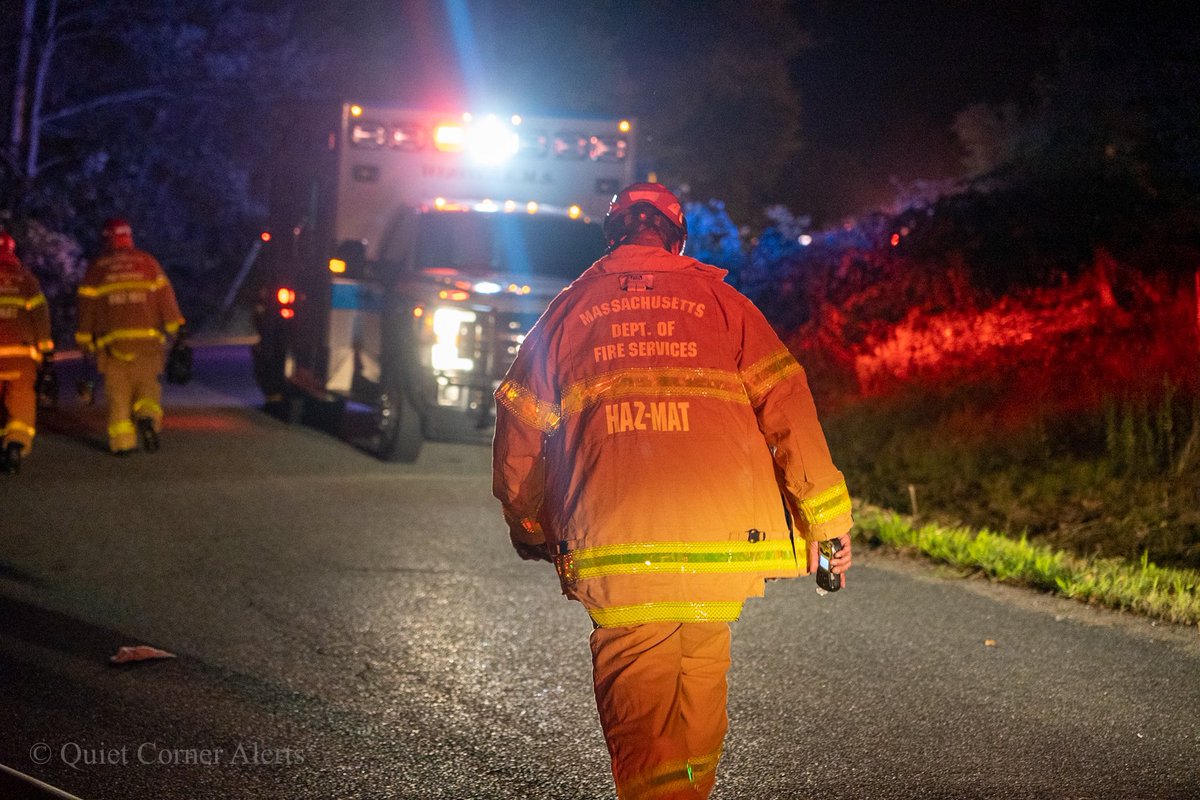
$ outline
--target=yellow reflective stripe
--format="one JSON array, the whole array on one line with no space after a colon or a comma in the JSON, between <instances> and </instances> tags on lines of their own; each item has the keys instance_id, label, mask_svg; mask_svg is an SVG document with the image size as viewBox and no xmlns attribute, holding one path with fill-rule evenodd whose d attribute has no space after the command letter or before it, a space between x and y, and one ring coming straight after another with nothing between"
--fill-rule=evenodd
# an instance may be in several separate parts
<instances>
[{"instance_id":1,"label":"yellow reflective stripe","mask_svg":"<svg viewBox=\"0 0 1200 800\"><path fill-rule=\"evenodd\" d=\"M789 538L759 542L734 541L700 542L644 542L584 548L558 557L556 561L560 574L569 582L613 575L654 574L669 573L680 574L766 572L797 570L797 561Z\"/></svg>"},{"instance_id":2,"label":"yellow reflective stripe","mask_svg":"<svg viewBox=\"0 0 1200 800\"><path fill-rule=\"evenodd\" d=\"M561 423L562 413L557 404L539 400L533 392L515 381L505 380L496 391L495 398L518 419L527 424L546 433L552 433Z\"/></svg>"},{"instance_id":3,"label":"yellow reflective stripe","mask_svg":"<svg viewBox=\"0 0 1200 800\"><path fill-rule=\"evenodd\" d=\"M25 305L26 310L31 311L47 303L46 298L41 292L27 301Z\"/></svg>"},{"instance_id":4,"label":"yellow reflective stripe","mask_svg":"<svg viewBox=\"0 0 1200 800\"><path fill-rule=\"evenodd\" d=\"M618 800L651 800L655 798L675 795L692 787L694 782L692 769L687 762L674 761L660 766L650 774L618 787Z\"/></svg>"},{"instance_id":5,"label":"yellow reflective stripe","mask_svg":"<svg viewBox=\"0 0 1200 800\"><path fill-rule=\"evenodd\" d=\"M834 519L851 512L851 501L845 481L841 480L836 484L812 497L802 500L800 504L800 510L809 525L817 525Z\"/></svg>"},{"instance_id":6,"label":"yellow reflective stripe","mask_svg":"<svg viewBox=\"0 0 1200 800\"><path fill-rule=\"evenodd\" d=\"M124 420L108 425L108 434L110 438L114 438L123 434L135 434L137 429L131 420Z\"/></svg>"},{"instance_id":7,"label":"yellow reflective stripe","mask_svg":"<svg viewBox=\"0 0 1200 800\"><path fill-rule=\"evenodd\" d=\"M698 780L707 773L716 769L723 751L723 747L718 747L718 749L708 754L701 756L689 759L688 763L692 769L694 781Z\"/></svg>"},{"instance_id":8,"label":"yellow reflective stripe","mask_svg":"<svg viewBox=\"0 0 1200 800\"><path fill-rule=\"evenodd\" d=\"M127 281L121 281L93 286L87 285L78 287L78 296L93 298L103 296L114 292L135 290L154 291L166 285L166 277L160 277L153 280Z\"/></svg>"},{"instance_id":9,"label":"yellow reflective stripe","mask_svg":"<svg viewBox=\"0 0 1200 800\"><path fill-rule=\"evenodd\" d=\"M5 296L0 296L0 306L10 306L20 308L28 308L29 299L19 295L7 295Z\"/></svg>"},{"instance_id":10,"label":"yellow reflective stripe","mask_svg":"<svg viewBox=\"0 0 1200 800\"><path fill-rule=\"evenodd\" d=\"M590 616L600 627L616 627L655 622L682 622L735 621L740 614L743 604L741 600L732 602L653 602L631 605L589 609Z\"/></svg>"},{"instance_id":11,"label":"yellow reflective stripe","mask_svg":"<svg viewBox=\"0 0 1200 800\"><path fill-rule=\"evenodd\" d=\"M630 368L606 373L580 381L567 387L563 393L562 408L564 416L575 414L604 399L633 395L668 396L693 396L708 397L738 403L749 403L746 392L738 376L729 371L706 368Z\"/></svg>"},{"instance_id":12,"label":"yellow reflective stripe","mask_svg":"<svg viewBox=\"0 0 1200 800\"><path fill-rule=\"evenodd\" d=\"M32 439L36 434L36 429L29 425L16 420L10 420L7 425L0 433L6 435L10 435L14 433L22 433L27 435Z\"/></svg>"},{"instance_id":13,"label":"yellow reflective stripe","mask_svg":"<svg viewBox=\"0 0 1200 800\"><path fill-rule=\"evenodd\" d=\"M116 329L96 338L96 346L104 346L115 341L126 340L155 339L160 342L165 339L163 332L155 328L125 328Z\"/></svg>"},{"instance_id":14,"label":"yellow reflective stripe","mask_svg":"<svg viewBox=\"0 0 1200 800\"><path fill-rule=\"evenodd\" d=\"M753 403L757 403L771 388L789 376L804 370L788 350L784 349L775 352L757 361L741 373L741 378Z\"/></svg>"},{"instance_id":15,"label":"yellow reflective stripe","mask_svg":"<svg viewBox=\"0 0 1200 800\"><path fill-rule=\"evenodd\" d=\"M0 357L28 357L36 361L40 361L41 357L39 352L36 347L29 345L4 345L0 347Z\"/></svg>"},{"instance_id":16,"label":"yellow reflective stripe","mask_svg":"<svg viewBox=\"0 0 1200 800\"><path fill-rule=\"evenodd\" d=\"M141 398L133 404L132 409L134 413L145 411L153 415L157 415L162 416L163 410L160 404L149 398Z\"/></svg>"}]
</instances>

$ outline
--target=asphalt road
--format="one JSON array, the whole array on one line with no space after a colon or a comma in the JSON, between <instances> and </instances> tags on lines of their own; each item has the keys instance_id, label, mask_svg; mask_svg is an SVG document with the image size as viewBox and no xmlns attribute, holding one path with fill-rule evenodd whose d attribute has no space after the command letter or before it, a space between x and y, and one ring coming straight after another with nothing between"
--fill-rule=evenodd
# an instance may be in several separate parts
<instances>
[{"instance_id":1,"label":"asphalt road","mask_svg":"<svg viewBox=\"0 0 1200 800\"><path fill-rule=\"evenodd\" d=\"M168 420L161 453L116 460L104 451L99 411L70 404L41 419L42 434L21 475L0 482L0 762L88 800L171 798L611 798L607 759L591 695L586 614L560 597L550 566L519 561L510 549L490 490L488 452L481 446L429 444L416 465L387 465L316 426L287 426L259 411L244 347L200 350L196 382L167 392ZM1195 632L993 585L860 548L846 591L820 598L809 580L774 583L735 625L730 711L733 720L715 797L730 800L819 798L1200 798L1200 639ZM178 658L121 666L107 663L119 645L163 647Z\"/></svg>"}]
</instances>

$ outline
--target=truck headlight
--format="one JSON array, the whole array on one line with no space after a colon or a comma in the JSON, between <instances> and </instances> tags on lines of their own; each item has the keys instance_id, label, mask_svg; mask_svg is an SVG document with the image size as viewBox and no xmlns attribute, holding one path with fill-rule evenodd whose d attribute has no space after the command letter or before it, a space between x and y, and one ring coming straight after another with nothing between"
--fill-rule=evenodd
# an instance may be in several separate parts
<instances>
[{"instance_id":1,"label":"truck headlight","mask_svg":"<svg viewBox=\"0 0 1200 800\"><path fill-rule=\"evenodd\" d=\"M475 322L477 316L474 312L454 307L440 307L434 311L432 325L435 341L432 347L432 368L441 371L468 371L474 369L474 360L461 354L460 349L470 345L474 338L469 331L464 331L464 325Z\"/></svg>"}]
</instances>

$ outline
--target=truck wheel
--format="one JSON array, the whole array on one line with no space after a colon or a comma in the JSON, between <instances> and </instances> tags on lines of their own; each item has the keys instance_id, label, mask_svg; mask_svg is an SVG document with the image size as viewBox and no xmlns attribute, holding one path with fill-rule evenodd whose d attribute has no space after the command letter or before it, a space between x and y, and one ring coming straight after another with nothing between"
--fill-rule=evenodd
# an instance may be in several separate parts
<instances>
[{"instance_id":1,"label":"truck wheel","mask_svg":"<svg viewBox=\"0 0 1200 800\"><path fill-rule=\"evenodd\" d=\"M289 425L296 425L303 422L308 406L307 399L303 394L290 391L284 393L281 403L280 418Z\"/></svg>"},{"instance_id":2,"label":"truck wheel","mask_svg":"<svg viewBox=\"0 0 1200 800\"><path fill-rule=\"evenodd\" d=\"M402 388L389 381L380 396L375 416L377 439L376 455L385 461L411 463L417 459L423 443L423 438L419 415Z\"/></svg>"}]
</instances>

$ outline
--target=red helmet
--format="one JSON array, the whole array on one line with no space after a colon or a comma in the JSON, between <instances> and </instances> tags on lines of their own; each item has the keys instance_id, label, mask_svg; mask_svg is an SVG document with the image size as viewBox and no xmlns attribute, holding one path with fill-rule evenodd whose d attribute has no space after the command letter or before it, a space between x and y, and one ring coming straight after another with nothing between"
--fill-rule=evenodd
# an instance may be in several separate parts
<instances>
[{"instance_id":1,"label":"red helmet","mask_svg":"<svg viewBox=\"0 0 1200 800\"><path fill-rule=\"evenodd\" d=\"M665 230L659 226L669 247L677 239L679 247L678 252L682 252L687 236L687 225L682 206L678 198L663 185L656 183L635 183L622 190L612 198L604 223L604 231L610 250L619 244L631 232L636 217L640 216L642 220L653 222L637 212L642 210L654 212L666 223Z\"/></svg>"},{"instance_id":2,"label":"red helmet","mask_svg":"<svg viewBox=\"0 0 1200 800\"><path fill-rule=\"evenodd\" d=\"M133 247L133 240L132 229L128 221L120 218L111 218L105 221L102 233L106 245L113 248L128 248Z\"/></svg>"},{"instance_id":3,"label":"red helmet","mask_svg":"<svg viewBox=\"0 0 1200 800\"><path fill-rule=\"evenodd\" d=\"M8 232L0 231L0 255L6 255L15 256L16 241Z\"/></svg>"}]
</instances>

